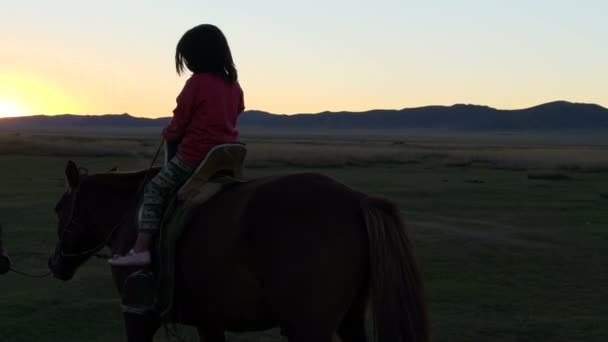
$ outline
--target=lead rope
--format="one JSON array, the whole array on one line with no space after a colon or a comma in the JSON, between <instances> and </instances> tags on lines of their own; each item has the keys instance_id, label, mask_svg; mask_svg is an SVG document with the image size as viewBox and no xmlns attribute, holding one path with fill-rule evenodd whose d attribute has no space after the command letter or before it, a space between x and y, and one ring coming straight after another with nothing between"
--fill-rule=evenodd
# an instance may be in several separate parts
<instances>
[{"instance_id":1,"label":"lead rope","mask_svg":"<svg viewBox=\"0 0 608 342\"><path fill-rule=\"evenodd\" d=\"M47 277L51 275L51 271L44 274L34 274L26 272L21 271L12 267L9 258L9 266L8 271L27 277L34 278L43 278ZM2 227L0 224L0 250L2 250Z\"/></svg>"},{"instance_id":2,"label":"lead rope","mask_svg":"<svg viewBox=\"0 0 608 342\"><path fill-rule=\"evenodd\" d=\"M51 274L51 272L50 271L44 274L34 274L21 271L18 270L12 267L8 270L19 275L31 278L45 278L50 276Z\"/></svg>"}]
</instances>

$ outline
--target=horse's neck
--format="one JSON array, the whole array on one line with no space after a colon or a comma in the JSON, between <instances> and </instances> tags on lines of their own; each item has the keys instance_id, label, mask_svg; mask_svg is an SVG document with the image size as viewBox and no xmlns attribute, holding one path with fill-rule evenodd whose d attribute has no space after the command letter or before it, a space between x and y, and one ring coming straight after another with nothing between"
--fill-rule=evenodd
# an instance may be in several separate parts
<instances>
[{"instance_id":1,"label":"horse's neck","mask_svg":"<svg viewBox=\"0 0 608 342\"><path fill-rule=\"evenodd\" d=\"M134 172L135 173L119 173L109 175L111 184L116 184L121 183L128 186L125 188L119 187L115 189L111 190L110 199L116 201L115 203L128 203L107 215L118 215L118 219L121 223L109 241L108 246L114 254L125 254L131 249L137 236L138 224L138 213L141 206L145 182L148 182L155 174L159 172L160 168L155 168L150 170Z\"/></svg>"},{"instance_id":2,"label":"horse's neck","mask_svg":"<svg viewBox=\"0 0 608 342\"><path fill-rule=\"evenodd\" d=\"M141 195L138 195L136 203L130 202L124 210L126 211L122 212L112 213L117 216L119 224L115 228L117 229L112 234L107 246L112 252L114 254L124 255L132 248L137 236L138 222L138 212L141 205ZM127 198L134 198L135 192L127 194L116 194L116 200Z\"/></svg>"}]
</instances>

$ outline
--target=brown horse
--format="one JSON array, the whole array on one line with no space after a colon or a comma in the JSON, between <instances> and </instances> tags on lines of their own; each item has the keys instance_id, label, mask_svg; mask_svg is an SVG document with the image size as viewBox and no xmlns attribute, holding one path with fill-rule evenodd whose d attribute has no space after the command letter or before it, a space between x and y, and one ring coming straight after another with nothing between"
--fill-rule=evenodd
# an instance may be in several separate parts
<instances>
[{"instance_id":1,"label":"brown horse","mask_svg":"<svg viewBox=\"0 0 608 342\"><path fill-rule=\"evenodd\" d=\"M196 209L186 220L187 226L179 242L176 260L176 282L174 311L179 311L179 323L197 327L202 341L225 342L224 332L256 331L279 327L290 342L330 342L335 333L345 342L379 341L384 342L429 341L427 309L421 276L414 252L397 207L389 201L365 195L320 174L303 173L256 179L230 186ZM136 213L141 200L139 190L149 175L144 172L135 173L82 175L71 160L65 169L69 187L55 208L59 221L59 240L48 265L56 278L68 281L83 263L106 245L115 253L125 253L131 246L136 235ZM124 313L128 341L151 341L162 321L154 317ZM374 338L366 339L366 313L369 306ZM120 292L125 276L115 269L113 275Z\"/></svg>"}]
</instances>

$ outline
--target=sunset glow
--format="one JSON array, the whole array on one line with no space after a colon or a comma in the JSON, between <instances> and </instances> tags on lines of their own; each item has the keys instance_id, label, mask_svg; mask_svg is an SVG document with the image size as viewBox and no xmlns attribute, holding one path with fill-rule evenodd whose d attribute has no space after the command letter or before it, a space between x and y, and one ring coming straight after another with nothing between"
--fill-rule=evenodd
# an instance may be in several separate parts
<instances>
[{"instance_id":1,"label":"sunset glow","mask_svg":"<svg viewBox=\"0 0 608 342\"><path fill-rule=\"evenodd\" d=\"M36 79L36 76L25 73L21 74L14 72L3 72L0 69L0 117L45 114L51 115L56 114L73 113L77 113L81 110L75 101L66 95L66 90L55 84L55 82Z\"/></svg>"},{"instance_id":2,"label":"sunset glow","mask_svg":"<svg viewBox=\"0 0 608 342\"><path fill-rule=\"evenodd\" d=\"M0 118L5 117L18 116L23 115L23 110L16 104L7 100L1 99L0 97Z\"/></svg>"},{"instance_id":3,"label":"sunset glow","mask_svg":"<svg viewBox=\"0 0 608 342\"><path fill-rule=\"evenodd\" d=\"M2 46L0 57L0 115L129 113L136 116L158 117L171 115L175 100L186 79L175 74L173 57L175 45L186 29L204 22L216 24L223 30L229 41L245 94L246 108L285 114L348 110L359 111L376 108L395 109L428 105L479 104L504 109L524 108L555 100L595 103L608 107L608 45L604 43L608 25L604 15L608 10L608 1L590 1L585 3L558 1L441 1L425 3L410 1L381 0L377 2L345 1L273 2L265 7L249 1L214 3L212 10L205 2L185 0L172 5L134 1L109 0L95 3L66 0L61 2L7 2L0 12L0 39Z\"/></svg>"}]
</instances>

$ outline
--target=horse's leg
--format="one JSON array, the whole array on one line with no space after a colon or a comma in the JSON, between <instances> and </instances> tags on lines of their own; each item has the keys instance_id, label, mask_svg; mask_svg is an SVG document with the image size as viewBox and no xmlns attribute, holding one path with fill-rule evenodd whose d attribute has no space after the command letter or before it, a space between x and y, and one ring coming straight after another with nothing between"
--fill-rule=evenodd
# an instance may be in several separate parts
<instances>
[{"instance_id":1,"label":"horse's leg","mask_svg":"<svg viewBox=\"0 0 608 342\"><path fill-rule=\"evenodd\" d=\"M197 329L199 334L200 342L224 342L226 341L224 332L220 330L215 330L207 329L202 327L198 327Z\"/></svg>"},{"instance_id":2,"label":"horse's leg","mask_svg":"<svg viewBox=\"0 0 608 342\"><path fill-rule=\"evenodd\" d=\"M149 317L143 315L128 313L124 313L124 320L127 338L127 342L153 342L154 336L160 327L160 320Z\"/></svg>"},{"instance_id":3,"label":"horse's leg","mask_svg":"<svg viewBox=\"0 0 608 342\"><path fill-rule=\"evenodd\" d=\"M365 327L365 305L356 305L347 313L340 324L338 330L338 334L343 342L367 342Z\"/></svg>"}]
</instances>

